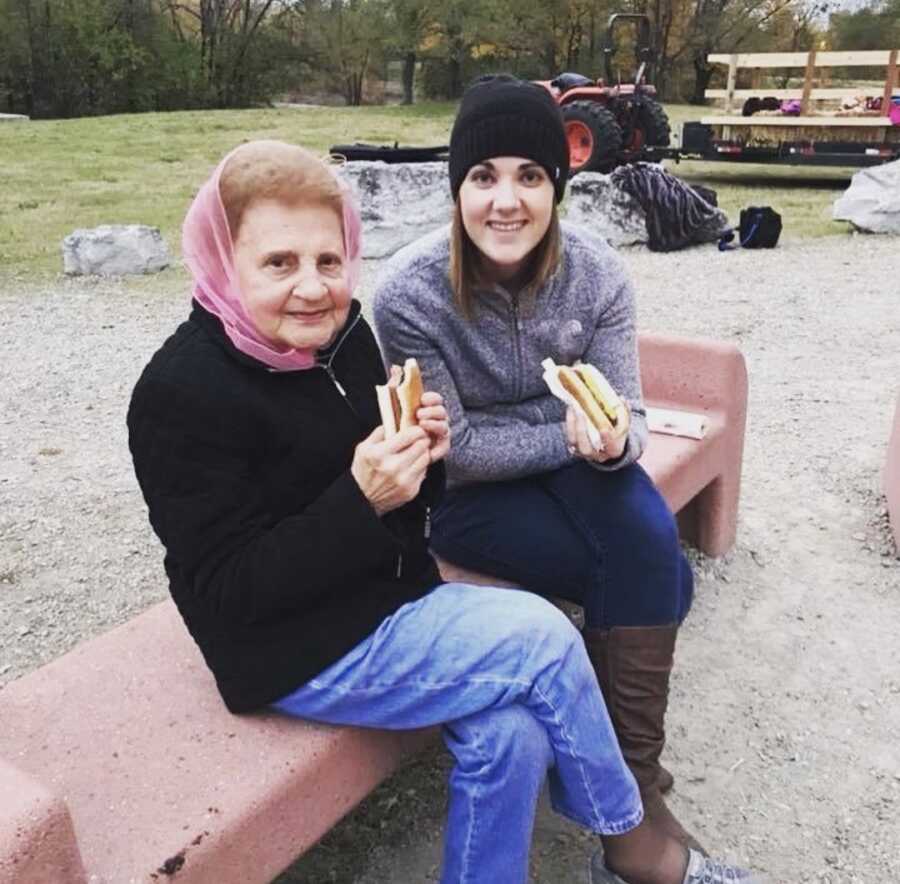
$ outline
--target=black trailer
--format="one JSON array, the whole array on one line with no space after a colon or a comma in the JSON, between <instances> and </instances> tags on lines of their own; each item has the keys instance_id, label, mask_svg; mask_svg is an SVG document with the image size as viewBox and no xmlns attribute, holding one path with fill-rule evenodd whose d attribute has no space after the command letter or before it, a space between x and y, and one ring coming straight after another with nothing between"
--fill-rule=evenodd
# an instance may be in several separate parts
<instances>
[{"instance_id":1,"label":"black trailer","mask_svg":"<svg viewBox=\"0 0 900 884\"><path fill-rule=\"evenodd\" d=\"M701 122L684 123L681 145L677 147L646 147L636 159L658 161L665 159L713 162L772 164L799 166L870 167L900 159L900 141L879 143L852 141L784 141L762 144L749 144L737 139L717 137L715 127Z\"/></svg>"}]
</instances>

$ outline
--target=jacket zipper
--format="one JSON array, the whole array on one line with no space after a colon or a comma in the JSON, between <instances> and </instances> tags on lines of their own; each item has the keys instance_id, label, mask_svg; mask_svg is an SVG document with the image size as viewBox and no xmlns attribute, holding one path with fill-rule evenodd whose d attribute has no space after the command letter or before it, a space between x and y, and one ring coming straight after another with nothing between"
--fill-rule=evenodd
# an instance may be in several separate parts
<instances>
[{"instance_id":1,"label":"jacket zipper","mask_svg":"<svg viewBox=\"0 0 900 884\"><path fill-rule=\"evenodd\" d=\"M345 402L357 418L360 418L349 398L345 389L337 378L333 368L332 363L341 345L360 319L361 313L356 317L351 325L346 329L330 354L327 362L318 364L327 374ZM430 538L431 530L430 505L426 510L426 515L424 527L424 539ZM398 553L396 573L397 580L402 577L403 569L403 552Z\"/></svg>"},{"instance_id":2,"label":"jacket zipper","mask_svg":"<svg viewBox=\"0 0 900 884\"><path fill-rule=\"evenodd\" d=\"M332 365L334 359L342 344L358 322L362 314L360 311L354 319L350 326L345 329L329 356L327 362L321 363L317 363L317 366L323 369L327 374L345 402L358 420L359 416L349 399L346 391L337 378Z\"/></svg>"},{"instance_id":3,"label":"jacket zipper","mask_svg":"<svg viewBox=\"0 0 900 884\"><path fill-rule=\"evenodd\" d=\"M430 539L431 533L431 507L426 505L425 518L423 530L423 536L426 541ZM402 553L398 553L396 576L399 579L402 575L403 557Z\"/></svg>"},{"instance_id":4,"label":"jacket zipper","mask_svg":"<svg viewBox=\"0 0 900 884\"><path fill-rule=\"evenodd\" d=\"M514 392L516 400L521 399L523 383L522 374L522 361L519 310L519 306L518 293L511 295L511 299L513 322L515 357L515 380L516 388Z\"/></svg>"},{"instance_id":5,"label":"jacket zipper","mask_svg":"<svg viewBox=\"0 0 900 884\"><path fill-rule=\"evenodd\" d=\"M330 378L341 395L349 402L346 391L337 378L332 366L330 364L322 366Z\"/></svg>"}]
</instances>

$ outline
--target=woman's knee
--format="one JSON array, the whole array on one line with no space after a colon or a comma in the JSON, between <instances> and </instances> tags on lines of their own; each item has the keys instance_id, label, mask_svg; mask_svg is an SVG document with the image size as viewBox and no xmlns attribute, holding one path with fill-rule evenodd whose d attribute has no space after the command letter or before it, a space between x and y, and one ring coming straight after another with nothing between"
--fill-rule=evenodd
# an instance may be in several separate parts
<instances>
[{"instance_id":1,"label":"woman's knee","mask_svg":"<svg viewBox=\"0 0 900 884\"><path fill-rule=\"evenodd\" d=\"M433 593L442 595L444 605L457 612L470 611L493 630L515 635L526 635L536 640L542 636L564 642L571 640L578 635L569 618L557 607L538 594L521 589L449 583L441 586Z\"/></svg>"},{"instance_id":2,"label":"woman's knee","mask_svg":"<svg viewBox=\"0 0 900 884\"><path fill-rule=\"evenodd\" d=\"M616 471L601 473L586 465L580 465L551 474L545 481L549 490L567 513L572 523L594 548L596 552L606 557L618 555L633 557L636 551L654 550L661 555L674 554L678 546L677 526L668 505L645 471L637 463Z\"/></svg>"},{"instance_id":3,"label":"woman's knee","mask_svg":"<svg viewBox=\"0 0 900 884\"><path fill-rule=\"evenodd\" d=\"M516 605L513 627L527 647L541 646L550 649L557 649L562 652L582 644L580 633L566 614L556 606L543 597L534 593L522 591L520 603Z\"/></svg>"},{"instance_id":4,"label":"woman's knee","mask_svg":"<svg viewBox=\"0 0 900 884\"><path fill-rule=\"evenodd\" d=\"M552 747L545 727L522 705L515 704L504 707L490 708L445 725L450 748L457 756L468 747L485 756L481 763L514 769L518 778L531 775L538 785L553 762Z\"/></svg>"},{"instance_id":5,"label":"woman's knee","mask_svg":"<svg viewBox=\"0 0 900 884\"><path fill-rule=\"evenodd\" d=\"M658 554L675 555L680 551L677 524L673 515L666 502L658 490L649 480L641 479L634 482L633 486L622 502L621 509L618 514L628 528L629 538L634 545L631 549L638 548L656 550Z\"/></svg>"},{"instance_id":6,"label":"woman's knee","mask_svg":"<svg viewBox=\"0 0 900 884\"><path fill-rule=\"evenodd\" d=\"M531 683L540 673L556 666L569 664L585 651L580 634L566 615L554 605L538 595L522 590L469 586L462 584L445 584L431 595L441 604L431 615L436 630L445 634L446 653L456 659L465 658L472 674L483 675L487 673L508 679L513 692Z\"/></svg>"}]
</instances>

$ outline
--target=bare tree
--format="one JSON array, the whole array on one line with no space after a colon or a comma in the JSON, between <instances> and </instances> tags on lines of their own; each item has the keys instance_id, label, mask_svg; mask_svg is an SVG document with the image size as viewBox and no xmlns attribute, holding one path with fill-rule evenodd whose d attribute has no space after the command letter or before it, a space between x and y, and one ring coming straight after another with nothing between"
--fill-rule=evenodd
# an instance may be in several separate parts
<instances>
[{"instance_id":1,"label":"bare tree","mask_svg":"<svg viewBox=\"0 0 900 884\"><path fill-rule=\"evenodd\" d=\"M262 24L280 0L185 0L161 0L170 15L174 26L182 37L188 39L185 22L192 21L194 34L199 36L201 70L205 85L221 106L228 106L241 91L242 67Z\"/></svg>"},{"instance_id":2,"label":"bare tree","mask_svg":"<svg viewBox=\"0 0 900 884\"><path fill-rule=\"evenodd\" d=\"M760 29L772 16L798 0L658 0L658 17L655 25L658 55L658 86L665 93L674 68L688 59L694 70L694 81L690 103L703 104L705 91L715 70L707 61L708 54L716 52L734 52L760 33Z\"/></svg>"}]
</instances>

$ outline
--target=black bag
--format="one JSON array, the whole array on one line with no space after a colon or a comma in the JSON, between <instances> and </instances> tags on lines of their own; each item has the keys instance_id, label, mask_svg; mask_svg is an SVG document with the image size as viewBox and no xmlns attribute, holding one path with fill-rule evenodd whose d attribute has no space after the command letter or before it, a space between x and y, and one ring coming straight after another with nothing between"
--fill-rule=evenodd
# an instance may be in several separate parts
<instances>
[{"instance_id":1,"label":"black bag","mask_svg":"<svg viewBox=\"0 0 900 884\"><path fill-rule=\"evenodd\" d=\"M780 215L769 206L759 207L752 206L740 211L739 238L741 246L745 248L773 248L777 244L782 228L782 220Z\"/></svg>"},{"instance_id":2,"label":"black bag","mask_svg":"<svg viewBox=\"0 0 900 884\"><path fill-rule=\"evenodd\" d=\"M689 185L691 189L704 200L712 206L716 207L718 206L717 193L714 189L696 183Z\"/></svg>"},{"instance_id":3,"label":"black bag","mask_svg":"<svg viewBox=\"0 0 900 884\"><path fill-rule=\"evenodd\" d=\"M389 164L402 163L432 162L446 160L448 155L449 147L445 145L429 147L400 147L396 141L393 146L387 145L379 145L357 142L352 144L334 145L330 146L330 154L344 159L349 162L354 161L381 161Z\"/></svg>"}]
</instances>

